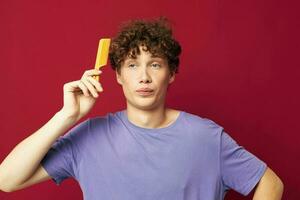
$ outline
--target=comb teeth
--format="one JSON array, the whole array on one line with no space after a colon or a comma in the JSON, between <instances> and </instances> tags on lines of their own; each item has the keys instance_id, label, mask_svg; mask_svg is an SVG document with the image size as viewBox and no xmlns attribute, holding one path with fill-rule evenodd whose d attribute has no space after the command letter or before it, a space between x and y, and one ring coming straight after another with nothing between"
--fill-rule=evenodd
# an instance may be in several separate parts
<instances>
[{"instance_id":1,"label":"comb teeth","mask_svg":"<svg viewBox=\"0 0 300 200\"><path fill-rule=\"evenodd\" d=\"M98 69L101 67L106 65L107 63L108 56L110 43L111 39L109 38L104 38L100 39L98 47L97 55L96 59L95 68Z\"/></svg>"}]
</instances>

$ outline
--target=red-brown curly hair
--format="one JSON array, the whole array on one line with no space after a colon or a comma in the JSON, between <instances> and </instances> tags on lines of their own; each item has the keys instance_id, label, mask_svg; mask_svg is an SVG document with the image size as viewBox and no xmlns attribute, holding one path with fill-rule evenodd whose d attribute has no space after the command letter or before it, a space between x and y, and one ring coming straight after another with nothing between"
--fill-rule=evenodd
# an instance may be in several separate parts
<instances>
[{"instance_id":1,"label":"red-brown curly hair","mask_svg":"<svg viewBox=\"0 0 300 200\"><path fill-rule=\"evenodd\" d=\"M150 20L144 20L138 19L129 21L123 25L118 33L115 38L113 38L110 46L109 55L110 63L113 70L117 70L119 73L122 64L127 57L134 58L141 53L140 52L139 47L142 46L145 50L150 52L154 56L162 57L166 59L171 73L178 73L179 61L179 56L181 52L181 47L179 43L173 38L172 34L172 30L169 24L169 21L164 17L159 17L161 18Z\"/></svg>"}]
</instances>

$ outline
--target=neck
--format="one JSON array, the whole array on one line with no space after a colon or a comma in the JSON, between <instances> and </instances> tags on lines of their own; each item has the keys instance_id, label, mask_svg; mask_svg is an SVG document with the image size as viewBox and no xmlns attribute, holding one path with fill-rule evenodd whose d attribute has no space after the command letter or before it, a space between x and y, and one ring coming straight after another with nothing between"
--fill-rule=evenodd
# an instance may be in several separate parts
<instances>
[{"instance_id":1,"label":"neck","mask_svg":"<svg viewBox=\"0 0 300 200\"><path fill-rule=\"evenodd\" d=\"M127 105L127 109L126 113L129 121L138 126L145 128L157 128L166 127L164 126L168 125L168 110L170 109L166 108L164 105L155 109L149 110L142 110L134 107L128 106Z\"/></svg>"}]
</instances>

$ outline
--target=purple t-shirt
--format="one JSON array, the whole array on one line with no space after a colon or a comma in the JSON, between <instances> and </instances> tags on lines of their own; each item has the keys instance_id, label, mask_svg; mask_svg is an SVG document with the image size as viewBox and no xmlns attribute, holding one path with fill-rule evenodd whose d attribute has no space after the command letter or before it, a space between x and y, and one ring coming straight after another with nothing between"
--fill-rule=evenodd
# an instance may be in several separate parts
<instances>
[{"instance_id":1,"label":"purple t-shirt","mask_svg":"<svg viewBox=\"0 0 300 200\"><path fill-rule=\"evenodd\" d=\"M126 110L110 113L105 116L90 118L73 127L65 135L58 138L40 163L58 185L66 178L71 177L77 180L82 190L85 200L142 200L222 200L228 190L232 189L245 196L249 194L263 175L267 167L266 163L261 160L241 146L224 131L223 127L208 119L181 110L177 120L167 127L155 129L144 128L137 126L128 120Z\"/></svg>"}]
</instances>

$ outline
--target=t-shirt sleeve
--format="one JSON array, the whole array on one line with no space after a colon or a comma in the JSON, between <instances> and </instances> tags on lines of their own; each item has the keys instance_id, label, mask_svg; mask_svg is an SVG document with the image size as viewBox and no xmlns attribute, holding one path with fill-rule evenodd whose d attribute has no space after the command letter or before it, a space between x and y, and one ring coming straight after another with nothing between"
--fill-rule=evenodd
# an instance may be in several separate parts
<instances>
[{"instance_id":1,"label":"t-shirt sleeve","mask_svg":"<svg viewBox=\"0 0 300 200\"><path fill-rule=\"evenodd\" d=\"M222 131L221 136L221 146L220 151L221 149L220 156L221 172L223 183L227 189L232 189L236 191L245 196L249 194L262 177L267 168L267 164L254 155L238 144L233 138L229 136L226 132Z\"/></svg>"},{"instance_id":2,"label":"t-shirt sleeve","mask_svg":"<svg viewBox=\"0 0 300 200\"><path fill-rule=\"evenodd\" d=\"M75 126L67 132L64 136L60 136L54 143L41 161L41 164L43 167L51 177L54 182L58 185L65 179L71 177L76 178L76 155L74 155L75 149L74 141L77 135L84 131L87 131L88 121L87 120Z\"/></svg>"}]
</instances>

